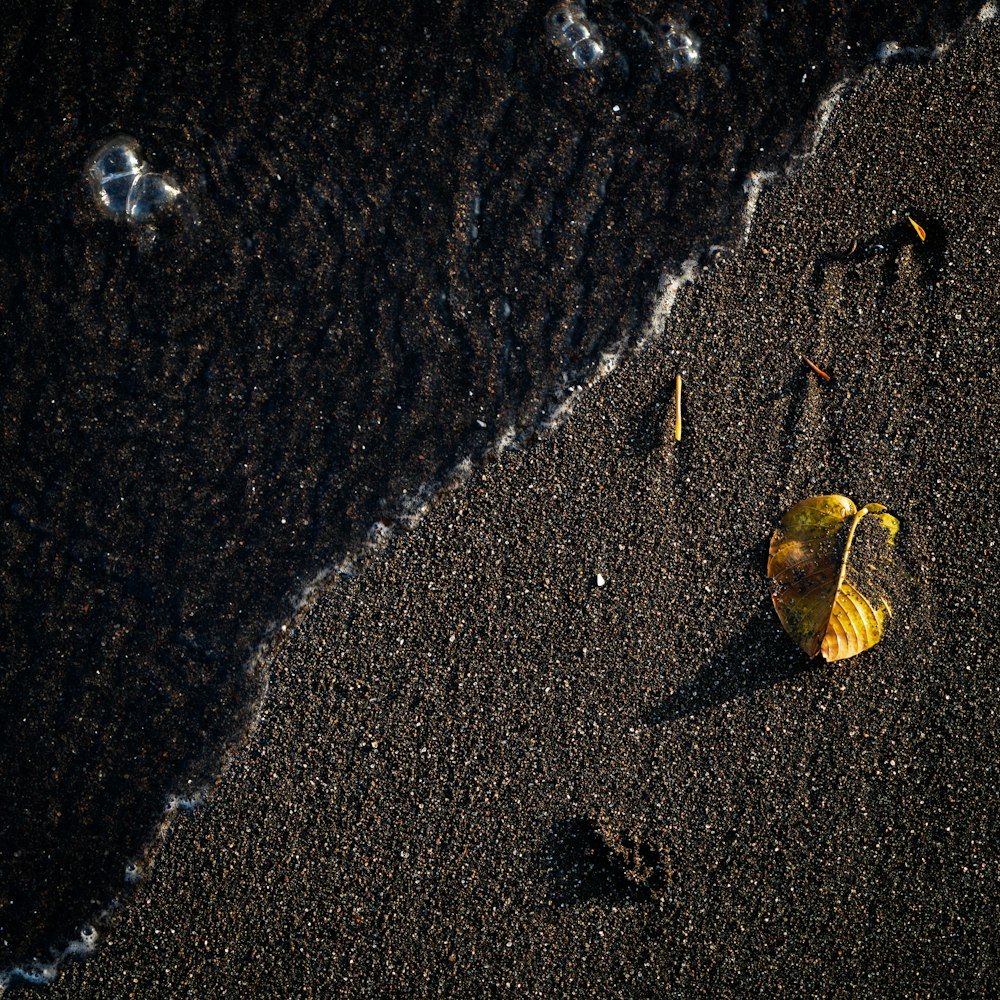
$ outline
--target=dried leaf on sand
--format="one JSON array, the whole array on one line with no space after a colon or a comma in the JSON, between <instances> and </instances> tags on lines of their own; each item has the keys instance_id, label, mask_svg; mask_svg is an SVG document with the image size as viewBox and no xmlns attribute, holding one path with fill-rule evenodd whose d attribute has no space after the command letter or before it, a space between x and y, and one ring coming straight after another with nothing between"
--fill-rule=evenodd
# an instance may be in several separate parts
<instances>
[{"instance_id":1,"label":"dried leaf on sand","mask_svg":"<svg viewBox=\"0 0 1000 1000\"><path fill-rule=\"evenodd\" d=\"M831 662L848 658L874 646L883 636L885 619L892 613L890 604L877 581L876 566L867 559L851 558L858 529L867 516L867 525L885 530L882 549L893 544L900 523L879 503L870 503L859 509L848 497L836 494L810 497L787 510L770 543L767 573L772 582L772 601L783 627L810 657L820 653Z\"/></svg>"}]
</instances>

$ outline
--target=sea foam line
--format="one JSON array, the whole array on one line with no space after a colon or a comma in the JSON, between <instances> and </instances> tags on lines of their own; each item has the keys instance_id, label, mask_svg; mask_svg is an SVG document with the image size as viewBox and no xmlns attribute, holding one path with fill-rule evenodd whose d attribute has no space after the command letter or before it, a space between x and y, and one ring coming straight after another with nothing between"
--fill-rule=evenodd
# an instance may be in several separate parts
<instances>
[{"instance_id":1,"label":"sea foam line","mask_svg":"<svg viewBox=\"0 0 1000 1000\"><path fill-rule=\"evenodd\" d=\"M55 981L60 966L66 958L87 958L95 949L100 936L94 924L86 924L81 929L78 936L69 942L61 952L53 953L50 962L34 962L12 967L0 972L0 996L12 986L19 983L35 986L49 985Z\"/></svg>"}]
</instances>

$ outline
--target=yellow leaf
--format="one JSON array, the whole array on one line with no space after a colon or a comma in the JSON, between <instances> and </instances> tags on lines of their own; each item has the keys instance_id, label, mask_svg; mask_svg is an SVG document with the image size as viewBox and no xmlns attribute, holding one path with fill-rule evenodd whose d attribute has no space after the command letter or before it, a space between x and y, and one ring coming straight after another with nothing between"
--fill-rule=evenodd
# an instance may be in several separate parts
<instances>
[{"instance_id":1,"label":"yellow leaf","mask_svg":"<svg viewBox=\"0 0 1000 1000\"><path fill-rule=\"evenodd\" d=\"M885 618L891 614L890 604L871 578L865 580L864 567L856 567L848 560L859 524L868 515L886 531L885 544L892 545L900 523L879 503L870 503L859 510L849 498L836 494L808 498L788 509L770 543L767 573L772 582L772 601L784 629L810 657L821 653L830 662L849 658L875 645L882 638Z\"/></svg>"},{"instance_id":2,"label":"yellow leaf","mask_svg":"<svg viewBox=\"0 0 1000 1000\"><path fill-rule=\"evenodd\" d=\"M909 215L905 216L915 231L921 242L926 242L926 230Z\"/></svg>"}]
</instances>

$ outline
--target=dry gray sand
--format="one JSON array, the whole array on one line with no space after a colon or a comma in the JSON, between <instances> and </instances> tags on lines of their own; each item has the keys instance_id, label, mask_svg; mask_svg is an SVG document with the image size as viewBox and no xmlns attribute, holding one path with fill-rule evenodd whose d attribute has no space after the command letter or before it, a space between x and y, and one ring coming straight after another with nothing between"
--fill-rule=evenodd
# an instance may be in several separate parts
<instances>
[{"instance_id":1,"label":"dry gray sand","mask_svg":"<svg viewBox=\"0 0 1000 1000\"><path fill-rule=\"evenodd\" d=\"M997 948L997 389L1000 29L994 20L928 67L899 64L875 71L835 111L815 157L762 195L744 248L681 296L663 331L581 399L569 419L519 452L506 451L436 502L424 520L359 574L321 594L278 655L260 723L204 807L178 820L145 876L124 898L93 960L68 965L51 996L727 996L924 997L992 995L1000 982ZM786 505L823 491L883 502L901 519L894 616L881 646L836 667L805 659L779 629L764 580L767 541ZM683 440L671 439L674 373L685 377ZM904 213L924 221L928 243L917 240ZM820 380L798 356L804 353L833 376Z\"/></svg>"}]
</instances>

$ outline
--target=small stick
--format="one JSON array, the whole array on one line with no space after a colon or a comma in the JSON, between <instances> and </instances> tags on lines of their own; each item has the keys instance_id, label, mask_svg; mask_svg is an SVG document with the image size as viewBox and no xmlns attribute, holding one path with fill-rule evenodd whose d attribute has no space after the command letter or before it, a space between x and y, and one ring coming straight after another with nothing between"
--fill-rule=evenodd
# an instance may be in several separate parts
<instances>
[{"instance_id":1,"label":"small stick","mask_svg":"<svg viewBox=\"0 0 1000 1000\"><path fill-rule=\"evenodd\" d=\"M832 377L822 370L808 358L803 355L799 355L809 366L813 371L825 380L829 381Z\"/></svg>"},{"instance_id":2,"label":"small stick","mask_svg":"<svg viewBox=\"0 0 1000 1000\"><path fill-rule=\"evenodd\" d=\"M675 440L679 442L681 440L682 432L681 401L682 393L682 377L677 373L675 384Z\"/></svg>"}]
</instances>

